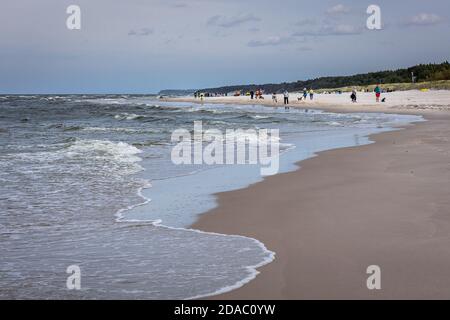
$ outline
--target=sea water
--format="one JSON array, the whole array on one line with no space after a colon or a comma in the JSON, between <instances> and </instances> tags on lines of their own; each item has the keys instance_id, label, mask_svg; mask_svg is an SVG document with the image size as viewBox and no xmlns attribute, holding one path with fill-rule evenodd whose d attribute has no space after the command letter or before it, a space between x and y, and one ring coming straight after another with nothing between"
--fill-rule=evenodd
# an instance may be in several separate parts
<instances>
[{"instance_id":1,"label":"sea water","mask_svg":"<svg viewBox=\"0 0 450 320\"><path fill-rule=\"evenodd\" d=\"M367 135L390 130L395 126L423 120L415 116L368 113L339 114L303 109L284 110L254 105L249 106L163 102L153 96L131 95L53 95L19 96L0 96L0 299L17 299L185 299L203 297L231 290L241 286L256 276L258 267L271 262L277 256L256 239L240 236L202 232L189 228L199 216L216 206L215 193L243 188L262 180L259 165L174 165L170 157L172 148L171 133L178 128L193 129L193 122L201 120L205 129L279 129L281 140L280 172L295 170L297 161L314 156L319 151L370 143ZM67 290L68 266L79 265L81 272L81 290Z\"/></svg>"}]
</instances>

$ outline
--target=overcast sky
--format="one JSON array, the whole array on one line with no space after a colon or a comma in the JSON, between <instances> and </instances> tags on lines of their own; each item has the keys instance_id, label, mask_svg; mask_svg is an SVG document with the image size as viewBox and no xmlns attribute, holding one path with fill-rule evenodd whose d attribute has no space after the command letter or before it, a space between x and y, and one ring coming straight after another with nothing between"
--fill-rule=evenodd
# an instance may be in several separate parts
<instances>
[{"instance_id":1,"label":"overcast sky","mask_svg":"<svg viewBox=\"0 0 450 320\"><path fill-rule=\"evenodd\" d=\"M301 80L326 75L342 75L404 67L420 63L450 61L450 0L312 0L125 0L14 0L0 3L0 93L151 93L170 88L200 88L234 84L279 82ZM366 29L366 9L371 3L381 6L383 30L373 31ZM70 30L66 28L67 8L71 3L81 7L81 30Z\"/></svg>"}]
</instances>

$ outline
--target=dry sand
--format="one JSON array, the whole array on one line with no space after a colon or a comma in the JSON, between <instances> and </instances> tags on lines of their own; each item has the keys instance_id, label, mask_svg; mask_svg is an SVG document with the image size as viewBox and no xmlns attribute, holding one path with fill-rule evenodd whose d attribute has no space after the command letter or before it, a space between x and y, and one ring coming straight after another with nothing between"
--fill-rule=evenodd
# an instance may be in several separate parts
<instances>
[{"instance_id":1,"label":"dry sand","mask_svg":"<svg viewBox=\"0 0 450 320\"><path fill-rule=\"evenodd\" d=\"M411 111L450 111L450 90L445 90L424 92L416 90L407 91L387 93L382 93L382 98L386 98L386 102L375 104L375 95L372 93L358 93L358 102L354 104L350 102L350 93L336 94L315 94L313 102L309 98L305 101L298 101L299 93L290 93L290 106L304 108L325 108L329 110L334 110L338 112L347 111L380 111L387 112L395 110L398 113L411 113ZM264 99L252 100L248 97L244 96L238 97L210 97L203 99L203 103L245 104L262 104L272 106L282 106L283 98L282 94L277 96L278 103L274 104L270 95L263 95ZM192 102L200 103L201 99L195 99L192 97L183 97L179 98L170 98L161 100Z\"/></svg>"},{"instance_id":2,"label":"dry sand","mask_svg":"<svg viewBox=\"0 0 450 320\"><path fill-rule=\"evenodd\" d=\"M331 101L313 107L322 107L329 103L327 109L337 111L384 111L400 113L423 114L429 121L409 126L401 131L378 134L371 137L375 144L322 152L317 157L300 162L300 170L270 177L246 189L218 194L218 207L200 217L194 228L214 232L245 235L262 241L268 249L277 252L275 261L261 268L260 273L255 279L237 290L214 297L222 299L450 299L450 112L432 109L449 109L450 95L448 91L427 93L427 99L420 99L424 93L415 93L412 100L403 99L395 104L357 106ZM366 284L368 265L378 265L381 269L381 290L368 290ZM407 104L422 105L420 109L404 111ZM226 102L235 103L231 97Z\"/></svg>"}]
</instances>

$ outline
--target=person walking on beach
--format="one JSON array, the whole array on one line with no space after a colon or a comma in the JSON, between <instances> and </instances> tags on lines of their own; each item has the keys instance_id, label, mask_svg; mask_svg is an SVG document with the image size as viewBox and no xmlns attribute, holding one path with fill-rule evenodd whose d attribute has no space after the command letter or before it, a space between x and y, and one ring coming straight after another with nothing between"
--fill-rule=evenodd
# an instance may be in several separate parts
<instances>
[{"instance_id":1,"label":"person walking on beach","mask_svg":"<svg viewBox=\"0 0 450 320\"><path fill-rule=\"evenodd\" d=\"M309 90L310 100L312 100L314 99L314 91L312 88Z\"/></svg>"},{"instance_id":2,"label":"person walking on beach","mask_svg":"<svg viewBox=\"0 0 450 320\"><path fill-rule=\"evenodd\" d=\"M254 91L250 91L250 96L253 101L254 98Z\"/></svg>"},{"instance_id":3,"label":"person walking on beach","mask_svg":"<svg viewBox=\"0 0 450 320\"><path fill-rule=\"evenodd\" d=\"M277 97L276 93L273 93L272 96L272 102L275 104L277 104Z\"/></svg>"},{"instance_id":4,"label":"person walking on beach","mask_svg":"<svg viewBox=\"0 0 450 320\"><path fill-rule=\"evenodd\" d=\"M356 103L357 101L357 94L355 89L352 90L351 99L353 103Z\"/></svg>"},{"instance_id":5,"label":"person walking on beach","mask_svg":"<svg viewBox=\"0 0 450 320\"><path fill-rule=\"evenodd\" d=\"M284 98L284 104L287 105L289 104L289 93L286 89L283 94Z\"/></svg>"},{"instance_id":6,"label":"person walking on beach","mask_svg":"<svg viewBox=\"0 0 450 320\"><path fill-rule=\"evenodd\" d=\"M380 86L378 85L377 85L374 90L376 97L376 101L377 103L380 102L381 92Z\"/></svg>"},{"instance_id":7,"label":"person walking on beach","mask_svg":"<svg viewBox=\"0 0 450 320\"><path fill-rule=\"evenodd\" d=\"M289 108L289 93L286 89L283 94L284 98L285 111L286 110L290 109Z\"/></svg>"},{"instance_id":8,"label":"person walking on beach","mask_svg":"<svg viewBox=\"0 0 450 320\"><path fill-rule=\"evenodd\" d=\"M308 92L306 88L304 88L303 91L303 100L307 101L305 100L307 100Z\"/></svg>"}]
</instances>

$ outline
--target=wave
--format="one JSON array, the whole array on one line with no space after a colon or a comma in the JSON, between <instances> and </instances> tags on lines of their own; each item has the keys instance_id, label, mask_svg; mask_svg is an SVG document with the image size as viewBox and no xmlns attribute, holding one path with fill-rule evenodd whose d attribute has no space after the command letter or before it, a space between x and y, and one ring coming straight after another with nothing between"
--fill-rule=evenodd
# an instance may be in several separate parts
<instances>
[{"instance_id":1,"label":"wave","mask_svg":"<svg viewBox=\"0 0 450 320\"><path fill-rule=\"evenodd\" d=\"M120 121L129 120L133 120L147 122L155 122L159 121L168 122L176 122L176 119L169 117L168 118L166 113L164 116L156 115L158 116L153 115L140 115L132 113L122 113L120 114L113 115L115 119Z\"/></svg>"},{"instance_id":2,"label":"wave","mask_svg":"<svg viewBox=\"0 0 450 320\"><path fill-rule=\"evenodd\" d=\"M66 128L65 126L63 130L66 131L76 131L81 130L84 128L80 126L67 126Z\"/></svg>"},{"instance_id":3,"label":"wave","mask_svg":"<svg viewBox=\"0 0 450 320\"><path fill-rule=\"evenodd\" d=\"M282 122L285 123L294 121L291 119L285 119L277 117L272 116L260 115L256 114L256 115L248 113L243 113L245 114L237 114L226 119L231 120L249 120L253 122L255 122L255 120L260 121L266 123L270 122L271 123L280 123Z\"/></svg>"},{"instance_id":4,"label":"wave","mask_svg":"<svg viewBox=\"0 0 450 320\"><path fill-rule=\"evenodd\" d=\"M126 143L122 142L112 142L108 140L76 140L67 150L67 154L70 156L81 155L85 155L91 153L96 153L102 156L108 156L118 162L127 163L135 163L143 160L136 155L142 153L142 151L136 147Z\"/></svg>"},{"instance_id":5,"label":"wave","mask_svg":"<svg viewBox=\"0 0 450 320\"><path fill-rule=\"evenodd\" d=\"M172 111L186 111L191 110L194 108L186 107L181 107L169 106L165 106L150 104L145 104L146 108L145 109L163 110Z\"/></svg>"},{"instance_id":6,"label":"wave","mask_svg":"<svg viewBox=\"0 0 450 320\"><path fill-rule=\"evenodd\" d=\"M132 144L133 146L140 147L158 146L170 146L171 144L172 143L157 141L147 141L143 142L136 142Z\"/></svg>"},{"instance_id":7,"label":"wave","mask_svg":"<svg viewBox=\"0 0 450 320\"><path fill-rule=\"evenodd\" d=\"M140 130L128 128L118 127L86 127L82 129L84 130L82 131L99 132L104 132L111 131L129 133L147 133L147 132L151 133L154 131L150 130Z\"/></svg>"},{"instance_id":8,"label":"wave","mask_svg":"<svg viewBox=\"0 0 450 320\"><path fill-rule=\"evenodd\" d=\"M255 279L259 273L258 269L274 261L276 256L275 252L270 250L260 241L254 238L240 235L234 235L203 231L202 230L187 228L180 228L164 225L161 219L152 220L134 219L128 219L124 216L126 212L138 207L144 206L150 203L152 200L143 195L143 190L152 187L149 181L145 180L143 185L137 190L137 195L143 199L143 202L118 210L115 215L117 223L128 223L139 224L139 226L151 224L155 227L196 233L204 235L209 235L227 238L244 239L253 242L256 246L260 248L264 256L258 263L244 266L247 274L243 276L240 280L235 281L233 284L222 287L213 291L184 298L184 300L192 300L199 299L229 292L242 287L246 284Z\"/></svg>"},{"instance_id":9,"label":"wave","mask_svg":"<svg viewBox=\"0 0 450 320\"><path fill-rule=\"evenodd\" d=\"M146 117L142 115L141 115L125 113L121 113L114 116L115 119L120 120L130 120L143 119Z\"/></svg>"},{"instance_id":10,"label":"wave","mask_svg":"<svg viewBox=\"0 0 450 320\"><path fill-rule=\"evenodd\" d=\"M329 121L331 122L326 122L327 125L337 127L341 127L345 125L341 123L336 121Z\"/></svg>"},{"instance_id":11,"label":"wave","mask_svg":"<svg viewBox=\"0 0 450 320\"><path fill-rule=\"evenodd\" d=\"M114 142L107 140L96 140L68 139L66 143L59 143L55 145L45 145L45 151L15 153L7 155L12 161L24 161L28 163L45 163L46 166L59 167L64 163L68 164L76 162L83 166L94 166L97 170L104 171L109 174L114 174L119 176L132 175L144 169L137 163L143 160L138 155L143 152L135 146L122 142Z\"/></svg>"},{"instance_id":12,"label":"wave","mask_svg":"<svg viewBox=\"0 0 450 320\"><path fill-rule=\"evenodd\" d=\"M254 116L250 116L254 119L268 119L272 117L269 116L256 115Z\"/></svg>"}]
</instances>

